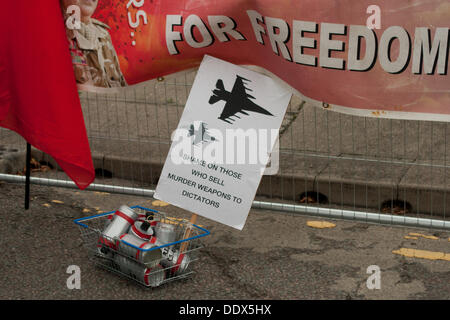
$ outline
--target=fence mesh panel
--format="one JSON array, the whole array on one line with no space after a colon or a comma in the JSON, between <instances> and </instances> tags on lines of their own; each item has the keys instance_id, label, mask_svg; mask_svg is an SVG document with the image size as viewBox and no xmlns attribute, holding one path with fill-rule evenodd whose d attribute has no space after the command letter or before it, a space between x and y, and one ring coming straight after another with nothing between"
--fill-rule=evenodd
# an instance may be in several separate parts
<instances>
[{"instance_id":1,"label":"fence mesh panel","mask_svg":"<svg viewBox=\"0 0 450 320\"><path fill-rule=\"evenodd\" d=\"M448 123L441 122L415 121L384 119L382 113L375 113L373 117L361 117L334 112L333 107L326 104L321 108L312 105L298 97L293 97L289 106L280 131L280 168L277 175L264 176L257 193L257 200L276 203L299 204L324 208L348 210L449 221L447 210L449 203L447 192L449 186L447 150ZM153 189L156 185L170 146L170 134L176 128L195 77L196 71L188 71L162 79L156 79L114 94L107 94L79 92L97 176L96 183ZM20 136L6 129L0 129L0 162L5 161L1 168L3 173L16 174L23 170L25 158L24 154L26 143ZM54 170L36 170L33 175L45 178L68 180L64 173L56 170L56 165L50 156L34 150L33 157L42 165L49 165Z\"/></svg>"}]
</instances>

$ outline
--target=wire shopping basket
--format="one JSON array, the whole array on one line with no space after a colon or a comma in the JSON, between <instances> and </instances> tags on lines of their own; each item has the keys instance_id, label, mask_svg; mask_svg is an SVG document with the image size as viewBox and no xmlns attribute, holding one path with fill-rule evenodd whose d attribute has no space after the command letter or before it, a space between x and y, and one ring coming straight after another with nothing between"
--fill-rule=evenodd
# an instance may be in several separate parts
<instances>
[{"instance_id":1,"label":"wire shopping basket","mask_svg":"<svg viewBox=\"0 0 450 320\"><path fill-rule=\"evenodd\" d=\"M73 220L79 226L84 246L88 251L89 257L97 265L111 271L134 280L147 287L157 287L170 281L186 278L193 274L192 264L198 259L198 252L202 247L201 238L210 235L209 231L184 219L168 217L166 213L138 206L127 208L133 218L126 216L119 210ZM108 231L114 229L122 234L111 237ZM142 227L146 225L147 229L142 232L135 226Z\"/></svg>"}]
</instances>

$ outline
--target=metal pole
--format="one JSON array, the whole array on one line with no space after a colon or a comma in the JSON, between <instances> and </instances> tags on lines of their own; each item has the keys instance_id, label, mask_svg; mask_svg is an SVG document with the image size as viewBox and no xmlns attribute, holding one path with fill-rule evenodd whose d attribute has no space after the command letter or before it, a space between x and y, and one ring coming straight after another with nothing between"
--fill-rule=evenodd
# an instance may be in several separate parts
<instances>
[{"instance_id":1,"label":"metal pole","mask_svg":"<svg viewBox=\"0 0 450 320\"><path fill-rule=\"evenodd\" d=\"M131 195L153 197L154 190L139 188L98 184L92 184L84 190L91 191L98 191L112 193ZM65 180L52 179L32 177L31 176L30 181L32 184L73 189L79 189L74 182ZM25 183L25 177L21 176L6 174L0 174L0 181L3 181L13 183Z\"/></svg>"},{"instance_id":2,"label":"metal pole","mask_svg":"<svg viewBox=\"0 0 450 320\"><path fill-rule=\"evenodd\" d=\"M271 202L254 201L252 207L256 209L262 209L279 211L302 214L312 216L316 216L335 219L342 219L367 223L374 223L388 225L396 225L414 227L450 230L450 221L424 218L419 218L386 214L382 214L359 211L328 208L311 206L287 204Z\"/></svg>"},{"instance_id":3,"label":"metal pole","mask_svg":"<svg viewBox=\"0 0 450 320\"><path fill-rule=\"evenodd\" d=\"M28 142L27 144L26 155L26 165L25 194L25 210L29 210L30 196L30 183L31 163L31 146Z\"/></svg>"}]
</instances>

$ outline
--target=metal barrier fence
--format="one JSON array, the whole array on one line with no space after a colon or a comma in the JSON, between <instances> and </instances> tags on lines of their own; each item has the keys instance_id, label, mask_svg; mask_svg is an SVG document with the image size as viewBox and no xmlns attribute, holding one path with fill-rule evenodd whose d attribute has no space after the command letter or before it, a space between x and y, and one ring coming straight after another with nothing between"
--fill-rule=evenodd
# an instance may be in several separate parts
<instances>
[{"instance_id":1,"label":"metal barrier fence","mask_svg":"<svg viewBox=\"0 0 450 320\"><path fill-rule=\"evenodd\" d=\"M277 175L263 177L253 207L327 217L356 220L365 222L433 228L450 230L448 184L447 135L448 123L383 119L381 113L372 118L354 116L333 112L331 106L315 107L297 97L292 98L280 131L280 168ZM86 125L97 175L96 182L87 190L96 190L147 196L152 196L169 149L171 133L177 126L195 76L195 71L189 71L129 88L118 94L80 93ZM33 175L32 183L71 188L75 187L62 172L51 170ZM0 129L1 153L25 150L25 142L21 137L7 130ZM23 166L22 153L15 156L8 155L16 165L0 165L0 180L22 183L23 177L13 175ZM49 156L35 150L32 156L42 163L56 164Z\"/></svg>"}]
</instances>

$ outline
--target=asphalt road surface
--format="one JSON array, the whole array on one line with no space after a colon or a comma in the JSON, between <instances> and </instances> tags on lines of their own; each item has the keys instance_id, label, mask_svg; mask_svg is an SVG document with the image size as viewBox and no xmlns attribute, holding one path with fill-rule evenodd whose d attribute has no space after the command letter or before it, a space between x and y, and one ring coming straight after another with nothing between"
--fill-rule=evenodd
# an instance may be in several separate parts
<instances>
[{"instance_id":1,"label":"asphalt road surface","mask_svg":"<svg viewBox=\"0 0 450 320\"><path fill-rule=\"evenodd\" d=\"M332 228L320 229L307 226L308 221L324 219L259 210L251 210L244 231L239 231L200 217L198 223L210 230L212 234L204 239L205 246L200 253L200 259L191 265L196 273L189 279L171 282L154 289L147 289L129 280L94 266L85 251L78 228L72 221L77 218L117 209L122 204L152 206L152 199L92 192L85 192L38 186L32 186L31 208L27 212L23 208L24 186L0 183L0 200L1 206L0 225L2 256L0 260L0 299L113 299L148 300L165 299L336 299L450 299L450 261L411 257L392 253L401 248L450 253L450 233L442 232L328 220L336 225ZM81 273L81 289L71 289L67 288L67 268L71 265L79 266ZM367 288L367 280L372 274L367 272L368 266L377 265L380 270L380 288L371 289ZM162 208L170 215L176 217L189 217L189 213L172 206ZM409 233L421 233L414 237Z\"/></svg>"}]
</instances>

